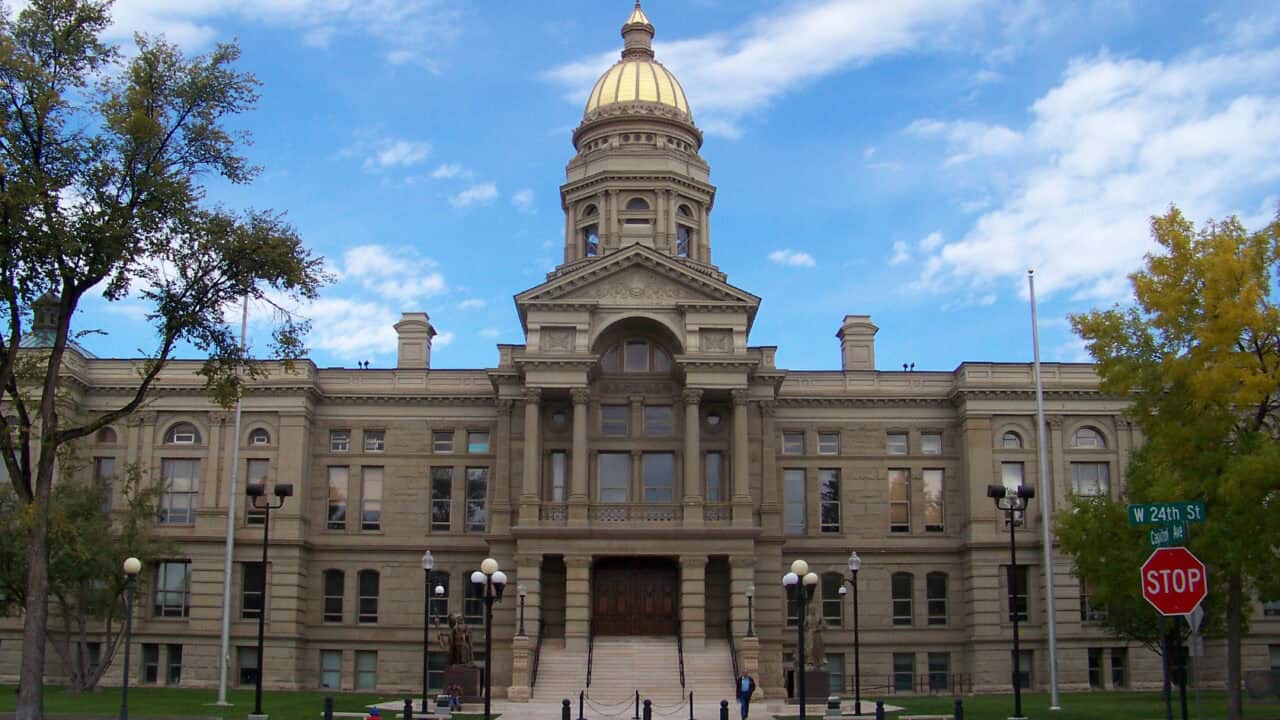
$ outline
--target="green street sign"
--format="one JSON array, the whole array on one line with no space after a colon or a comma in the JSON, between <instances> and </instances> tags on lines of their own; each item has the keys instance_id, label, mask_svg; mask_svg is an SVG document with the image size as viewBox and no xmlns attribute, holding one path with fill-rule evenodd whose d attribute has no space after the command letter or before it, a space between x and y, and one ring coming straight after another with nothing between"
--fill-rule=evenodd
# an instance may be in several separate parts
<instances>
[{"instance_id":1,"label":"green street sign","mask_svg":"<svg viewBox=\"0 0 1280 720\"><path fill-rule=\"evenodd\" d=\"M1188 537L1188 525L1184 522L1175 522L1151 528L1148 533L1150 545L1153 549L1163 547L1180 546L1186 544Z\"/></svg>"},{"instance_id":2,"label":"green street sign","mask_svg":"<svg viewBox=\"0 0 1280 720\"><path fill-rule=\"evenodd\" d=\"M1130 526L1155 525L1160 525L1168 523L1200 523L1205 521L1205 507L1203 501L1187 501L1189 502L1132 504L1126 506Z\"/></svg>"}]
</instances>

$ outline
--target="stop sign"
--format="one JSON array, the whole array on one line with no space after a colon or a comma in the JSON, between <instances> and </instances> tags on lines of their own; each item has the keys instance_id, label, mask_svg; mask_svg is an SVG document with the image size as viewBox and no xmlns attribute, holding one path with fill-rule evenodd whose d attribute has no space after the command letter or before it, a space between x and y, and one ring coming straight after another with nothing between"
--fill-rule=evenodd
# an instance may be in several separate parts
<instances>
[{"instance_id":1,"label":"stop sign","mask_svg":"<svg viewBox=\"0 0 1280 720\"><path fill-rule=\"evenodd\" d=\"M1165 616L1189 614L1205 597L1207 592L1207 577L1205 565L1184 547L1167 547L1154 550L1141 569L1142 590L1144 598Z\"/></svg>"}]
</instances>

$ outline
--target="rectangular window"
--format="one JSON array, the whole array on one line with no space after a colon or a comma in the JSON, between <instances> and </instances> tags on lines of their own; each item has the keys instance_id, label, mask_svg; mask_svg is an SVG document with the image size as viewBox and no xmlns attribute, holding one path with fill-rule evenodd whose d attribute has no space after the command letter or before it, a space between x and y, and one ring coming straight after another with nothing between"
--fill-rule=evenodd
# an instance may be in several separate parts
<instances>
[{"instance_id":1,"label":"rectangular window","mask_svg":"<svg viewBox=\"0 0 1280 720\"><path fill-rule=\"evenodd\" d=\"M241 619L257 619L264 610L265 585L265 573L261 562L246 562L241 564Z\"/></svg>"},{"instance_id":2,"label":"rectangular window","mask_svg":"<svg viewBox=\"0 0 1280 720\"><path fill-rule=\"evenodd\" d=\"M141 671L141 682L147 684L154 684L158 682L159 664L159 644L145 643L142 646Z\"/></svg>"},{"instance_id":3,"label":"rectangular window","mask_svg":"<svg viewBox=\"0 0 1280 720\"><path fill-rule=\"evenodd\" d=\"M182 663L182 654L183 646L180 644L168 644L167 649L167 659L166 684L172 686L180 685L181 681Z\"/></svg>"},{"instance_id":4,"label":"rectangular window","mask_svg":"<svg viewBox=\"0 0 1280 720\"><path fill-rule=\"evenodd\" d=\"M365 570L358 572L357 623L376 623L378 619L379 591L379 575L376 571Z\"/></svg>"},{"instance_id":5,"label":"rectangular window","mask_svg":"<svg viewBox=\"0 0 1280 720\"><path fill-rule=\"evenodd\" d=\"M784 469L784 498L785 506L784 511L786 530L786 534L801 535L806 534L805 473L804 469Z\"/></svg>"},{"instance_id":6,"label":"rectangular window","mask_svg":"<svg viewBox=\"0 0 1280 720\"><path fill-rule=\"evenodd\" d=\"M330 430L330 452L348 452L350 449L350 439L351 435L349 430Z\"/></svg>"},{"instance_id":7,"label":"rectangular window","mask_svg":"<svg viewBox=\"0 0 1280 720\"><path fill-rule=\"evenodd\" d=\"M823 455L838 455L840 452L840 436L838 432L820 432L818 435L818 454Z\"/></svg>"},{"instance_id":8,"label":"rectangular window","mask_svg":"<svg viewBox=\"0 0 1280 720\"><path fill-rule=\"evenodd\" d=\"M786 600L786 625L789 627L794 627L798 625L799 602L795 598L793 593L784 589L784 596Z\"/></svg>"},{"instance_id":9,"label":"rectangular window","mask_svg":"<svg viewBox=\"0 0 1280 720\"><path fill-rule=\"evenodd\" d=\"M384 471L382 467L363 467L362 472L361 501L361 530L381 530L381 519Z\"/></svg>"},{"instance_id":10,"label":"rectangular window","mask_svg":"<svg viewBox=\"0 0 1280 720\"><path fill-rule=\"evenodd\" d=\"M162 459L162 474L164 490L159 501L159 523L169 525L194 525L198 494L199 460L191 459Z\"/></svg>"},{"instance_id":11,"label":"rectangular window","mask_svg":"<svg viewBox=\"0 0 1280 720\"><path fill-rule=\"evenodd\" d=\"M110 512L112 508L112 503L116 461L115 457L100 457L94 459L94 475L95 481L103 493L103 512Z\"/></svg>"},{"instance_id":12,"label":"rectangular window","mask_svg":"<svg viewBox=\"0 0 1280 720\"><path fill-rule=\"evenodd\" d=\"M1018 657L1017 668L1018 670L1017 675L1019 687L1026 689L1030 689L1032 685L1033 651L1029 650L1021 650Z\"/></svg>"},{"instance_id":13,"label":"rectangular window","mask_svg":"<svg viewBox=\"0 0 1280 720\"><path fill-rule=\"evenodd\" d=\"M356 651L355 654L356 690L374 690L377 685L377 651Z\"/></svg>"},{"instance_id":14,"label":"rectangular window","mask_svg":"<svg viewBox=\"0 0 1280 720\"><path fill-rule=\"evenodd\" d=\"M342 652L338 650L322 650L320 662L321 671L320 684L321 689L341 689L341 678Z\"/></svg>"},{"instance_id":15,"label":"rectangular window","mask_svg":"<svg viewBox=\"0 0 1280 720\"><path fill-rule=\"evenodd\" d=\"M450 585L448 573L439 571L432 571L430 584L432 595L430 608L433 622L445 622L448 617L448 601ZM437 588L443 592L437 593Z\"/></svg>"},{"instance_id":16,"label":"rectangular window","mask_svg":"<svg viewBox=\"0 0 1280 720\"><path fill-rule=\"evenodd\" d=\"M800 455L804 454L804 432L784 432L782 435L782 453L792 455Z\"/></svg>"},{"instance_id":17,"label":"rectangular window","mask_svg":"<svg viewBox=\"0 0 1280 720\"><path fill-rule=\"evenodd\" d=\"M466 471L466 532L485 532L487 528L487 496L489 472L488 467L468 467Z\"/></svg>"},{"instance_id":18,"label":"rectangular window","mask_svg":"<svg viewBox=\"0 0 1280 720\"><path fill-rule=\"evenodd\" d=\"M939 433L921 433L921 453L925 455L942 455L942 435Z\"/></svg>"},{"instance_id":19,"label":"rectangular window","mask_svg":"<svg viewBox=\"0 0 1280 720\"><path fill-rule=\"evenodd\" d=\"M705 458L705 466L704 471L706 483L706 497L708 503L718 503L724 501L723 484L723 455L718 452L707 452Z\"/></svg>"},{"instance_id":20,"label":"rectangular window","mask_svg":"<svg viewBox=\"0 0 1280 720\"><path fill-rule=\"evenodd\" d=\"M432 436L432 453L448 454L453 452L454 433L451 431L433 431Z\"/></svg>"},{"instance_id":21,"label":"rectangular window","mask_svg":"<svg viewBox=\"0 0 1280 720\"><path fill-rule=\"evenodd\" d=\"M436 531L449 531L451 527L451 512L452 468L448 467L432 467L431 472L431 530Z\"/></svg>"},{"instance_id":22,"label":"rectangular window","mask_svg":"<svg viewBox=\"0 0 1280 720\"><path fill-rule=\"evenodd\" d=\"M464 576L463 580L464 588L464 597L463 612L465 621L473 627L483 626L483 586L470 582Z\"/></svg>"},{"instance_id":23,"label":"rectangular window","mask_svg":"<svg viewBox=\"0 0 1280 720\"><path fill-rule=\"evenodd\" d=\"M1081 622L1100 622L1106 618L1106 608L1103 606L1096 606L1090 599L1093 589L1091 585L1083 580L1080 580L1079 588L1080 594L1080 618Z\"/></svg>"},{"instance_id":24,"label":"rectangular window","mask_svg":"<svg viewBox=\"0 0 1280 720\"><path fill-rule=\"evenodd\" d=\"M890 532L909 533L911 528L910 495L910 478L908 469L900 468L890 468L888 472L888 488L890 519Z\"/></svg>"},{"instance_id":25,"label":"rectangular window","mask_svg":"<svg viewBox=\"0 0 1280 720\"><path fill-rule=\"evenodd\" d=\"M925 517L925 523L924 528L926 532L940 532L944 530L944 471L940 469L923 469L922 474L923 494Z\"/></svg>"},{"instance_id":26,"label":"rectangular window","mask_svg":"<svg viewBox=\"0 0 1280 720\"><path fill-rule=\"evenodd\" d=\"M843 604L844 597L839 593L844 583L844 577L837 573L823 573L820 577L819 591L821 600L822 625L833 627L841 627L843 623Z\"/></svg>"},{"instance_id":27,"label":"rectangular window","mask_svg":"<svg viewBox=\"0 0 1280 720\"><path fill-rule=\"evenodd\" d=\"M645 405L644 410L644 434L649 437L670 437L673 433L674 419L672 406L653 406Z\"/></svg>"},{"instance_id":28,"label":"rectangular window","mask_svg":"<svg viewBox=\"0 0 1280 720\"><path fill-rule=\"evenodd\" d=\"M1263 615L1266 617L1275 617L1280 616L1280 600L1263 601Z\"/></svg>"},{"instance_id":29,"label":"rectangular window","mask_svg":"<svg viewBox=\"0 0 1280 720\"><path fill-rule=\"evenodd\" d=\"M1280 672L1280 645L1269 645L1270 668L1272 672Z\"/></svg>"},{"instance_id":30,"label":"rectangular window","mask_svg":"<svg viewBox=\"0 0 1280 720\"><path fill-rule=\"evenodd\" d=\"M343 621L345 585L345 574L340 570L331 569L323 572L323 594L322 607L323 621L339 623Z\"/></svg>"},{"instance_id":31,"label":"rectangular window","mask_svg":"<svg viewBox=\"0 0 1280 720\"><path fill-rule=\"evenodd\" d=\"M190 602L190 561L162 561L157 564L153 614L157 617L188 618Z\"/></svg>"},{"instance_id":32,"label":"rectangular window","mask_svg":"<svg viewBox=\"0 0 1280 720\"><path fill-rule=\"evenodd\" d=\"M908 434L900 432L892 432L886 434L886 453L889 455L908 455Z\"/></svg>"},{"instance_id":33,"label":"rectangular window","mask_svg":"<svg viewBox=\"0 0 1280 720\"><path fill-rule=\"evenodd\" d=\"M567 452L563 451L552 451L551 456L551 501L556 502L564 502L566 498Z\"/></svg>"},{"instance_id":34,"label":"rectangular window","mask_svg":"<svg viewBox=\"0 0 1280 720\"><path fill-rule=\"evenodd\" d=\"M344 466L340 467L332 466L328 468L327 529L334 530L340 530L345 529L347 516L349 468Z\"/></svg>"},{"instance_id":35,"label":"rectangular window","mask_svg":"<svg viewBox=\"0 0 1280 720\"><path fill-rule=\"evenodd\" d=\"M428 682L431 689L438 692L443 690L444 684L443 680L448 664L448 656L444 653L431 653L429 661L429 677Z\"/></svg>"},{"instance_id":36,"label":"rectangular window","mask_svg":"<svg viewBox=\"0 0 1280 720\"><path fill-rule=\"evenodd\" d=\"M1024 469L1022 462L1001 462L1001 481L1005 488L1011 492L1023 485ZM1014 511L1014 524L1021 527L1025 511ZM1009 516L1007 512L1000 512L1005 527L1009 526Z\"/></svg>"},{"instance_id":37,"label":"rectangular window","mask_svg":"<svg viewBox=\"0 0 1280 720\"><path fill-rule=\"evenodd\" d=\"M947 574L939 572L926 574L927 625L947 625Z\"/></svg>"},{"instance_id":38,"label":"rectangular window","mask_svg":"<svg viewBox=\"0 0 1280 720\"><path fill-rule=\"evenodd\" d=\"M1072 480L1072 490L1075 495L1082 496L1109 496L1109 464L1104 462L1071 462Z\"/></svg>"},{"instance_id":39,"label":"rectangular window","mask_svg":"<svg viewBox=\"0 0 1280 720\"><path fill-rule=\"evenodd\" d=\"M1026 622L1028 618L1028 566L1023 565L1005 566L1005 572L1007 585L1008 615L1009 622L1013 621L1015 614L1020 622Z\"/></svg>"},{"instance_id":40,"label":"rectangular window","mask_svg":"<svg viewBox=\"0 0 1280 720\"><path fill-rule=\"evenodd\" d=\"M893 687L896 692L912 692L914 688L915 668L915 653L893 653L892 659L893 667Z\"/></svg>"},{"instance_id":41,"label":"rectangular window","mask_svg":"<svg viewBox=\"0 0 1280 720\"><path fill-rule=\"evenodd\" d=\"M826 654L826 662L828 673L829 690L831 694L842 694L844 691L844 656L841 654Z\"/></svg>"},{"instance_id":42,"label":"rectangular window","mask_svg":"<svg viewBox=\"0 0 1280 720\"><path fill-rule=\"evenodd\" d=\"M238 685L243 686L253 686L256 682L258 670L258 651L256 646L241 646L236 649L237 653Z\"/></svg>"},{"instance_id":43,"label":"rectangular window","mask_svg":"<svg viewBox=\"0 0 1280 720\"><path fill-rule=\"evenodd\" d=\"M1088 678L1090 689L1100 689L1104 687L1103 680L1103 662L1104 652L1103 648L1087 648Z\"/></svg>"},{"instance_id":44,"label":"rectangular window","mask_svg":"<svg viewBox=\"0 0 1280 720\"><path fill-rule=\"evenodd\" d=\"M1110 652L1111 674L1111 682L1113 688L1123 688L1128 687L1128 677L1127 666L1128 652L1127 648L1121 647L1116 648L1112 648ZM1280 669L1273 662L1272 672Z\"/></svg>"},{"instance_id":45,"label":"rectangular window","mask_svg":"<svg viewBox=\"0 0 1280 720\"><path fill-rule=\"evenodd\" d=\"M264 459L248 459L246 463L246 473L245 477L246 487L253 485L266 486L269 472L269 461ZM246 509L245 522L249 525L262 525L266 515L265 511L253 509L250 502L246 502Z\"/></svg>"},{"instance_id":46,"label":"rectangular window","mask_svg":"<svg viewBox=\"0 0 1280 720\"><path fill-rule=\"evenodd\" d=\"M945 691L949 689L950 681L950 654L945 652L931 652L927 654L929 691Z\"/></svg>"},{"instance_id":47,"label":"rectangular window","mask_svg":"<svg viewBox=\"0 0 1280 720\"><path fill-rule=\"evenodd\" d=\"M644 502L649 503L665 504L673 502L674 472L674 453L643 453L642 458L642 478L644 497Z\"/></svg>"},{"instance_id":48,"label":"rectangular window","mask_svg":"<svg viewBox=\"0 0 1280 720\"><path fill-rule=\"evenodd\" d=\"M364 440L364 452L383 452L385 449L385 430L365 430L363 434Z\"/></svg>"},{"instance_id":49,"label":"rectangular window","mask_svg":"<svg viewBox=\"0 0 1280 720\"><path fill-rule=\"evenodd\" d=\"M630 453L602 453L598 453L598 489L597 493L598 501L602 503L624 503L628 501L628 490L630 479Z\"/></svg>"},{"instance_id":50,"label":"rectangular window","mask_svg":"<svg viewBox=\"0 0 1280 720\"><path fill-rule=\"evenodd\" d=\"M470 454L487 454L490 450L490 439L489 432L471 431L467 433L467 452Z\"/></svg>"},{"instance_id":51,"label":"rectangular window","mask_svg":"<svg viewBox=\"0 0 1280 720\"><path fill-rule=\"evenodd\" d=\"M83 646L87 662L87 674L92 675L96 673L101 661L102 642L87 642ZM78 653L81 646L80 643L76 643L76 650Z\"/></svg>"},{"instance_id":52,"label":"rectangular window","mask_svg":"<svg viewBox=\"0 0 1280 720\"><path fill-rule=\"evenodd\" d=\"M891 576L892 624L896 626L909 626L913 624L913 576L909 573L895 573Z\"/></svg>"},{"instance_id":53,"label":"rectangular window","mask_svg":"<svg viewBox=\"0 0 1280 720\"><path fill-rule=\"evenodd\" d=\"M841 504L840 473L839 469L819 469L820 533L841 533Z\"/></svg>"},{"instance_id":54,"label":"rectangular window","mask_svg":"<svg viewBox=\"0 0 1280 720\"><path fill-rule=\"evenodd\" d=\"M630 407L626 405L601 405L601 434L610 437L627 437L629 433L629 425Z\"/></svg>"},{"instance_id":55,"label":"rectangular window","mask_svg":"<svg viewBox=\"0 0 1280 720\"><path fill-rule=\"evenodd\" d=\"M624 346L623 368L626 373L649 372L649 344L645 341L627 341Z\"/></svg>"}]
</instances>

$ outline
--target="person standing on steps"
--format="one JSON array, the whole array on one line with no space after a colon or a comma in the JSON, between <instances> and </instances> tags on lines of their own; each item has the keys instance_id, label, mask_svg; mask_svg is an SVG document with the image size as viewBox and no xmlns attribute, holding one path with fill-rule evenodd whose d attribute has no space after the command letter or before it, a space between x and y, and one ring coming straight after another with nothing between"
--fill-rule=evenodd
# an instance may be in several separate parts
<instances>
[{"instance_id":1,"label":"person standing on steps","mask_svg":"<svg viewBox=\"0 0 1280 720\"><path fill-rule=\"evenodd\" d=\"M744 672L739 680L737 690L737 696L740 704L741 718L747 720L749 712L750 699L756 688L756 684L749 672Z\"/></svg>"}]
</instances>

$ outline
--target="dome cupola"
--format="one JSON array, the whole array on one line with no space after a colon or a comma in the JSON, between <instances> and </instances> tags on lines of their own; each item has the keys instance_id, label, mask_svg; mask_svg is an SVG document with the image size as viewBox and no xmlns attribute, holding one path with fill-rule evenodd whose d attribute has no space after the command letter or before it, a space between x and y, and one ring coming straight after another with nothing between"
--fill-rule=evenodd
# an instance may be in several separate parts
<instances>
[{"instance_id":1,"label":"dome cupola","mask_svg":"<svg viewBox=\"0 0 1280 720\"><path fill-rule=\"evenodd\" d=\"M652 112L656 109L692 125L692 116L684 90L673 73L656 60L652 46L655 30L638 2L620 30L624 44L620 60L607 70L593 86L584 111L584 124L613 111L633 109L643 111L641 107L627 108L632 104L642 104L654 106L646 109Z\"/></svg>"}]
</instances>

